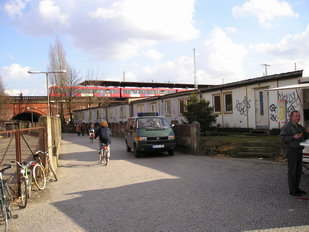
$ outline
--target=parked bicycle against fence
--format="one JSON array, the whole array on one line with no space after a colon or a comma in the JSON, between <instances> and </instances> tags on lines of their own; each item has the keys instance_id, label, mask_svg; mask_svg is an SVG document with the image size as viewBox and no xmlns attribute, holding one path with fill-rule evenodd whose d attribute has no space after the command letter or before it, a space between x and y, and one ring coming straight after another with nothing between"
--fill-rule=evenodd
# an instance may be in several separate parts
<instances>
[{"instance_id":1,"label":"parked bicycle against fence","mask_svg":"<svg viewBox=\"0 0 309 232\"><path fill-rule=\"evenodd\" d=\"M27 199L31 197L32 185L31 186L32 180L32 171L31 166L33 162L34 161L27 162L25 161L21 163L15 160L10 162L15 163L18 165L20 169L19 174L20 172L19 191L20 189L19 196L20 202L18 202L20 208L25 208L27 205Z\"/></svg>"},{"instance_id":2,"label":"parked bicycle against fence","mask_svg":"<svg viewBox=\"0 0 309 232\"><path fill-rule=\"evenodd\" d=\"M53 181L53 180L49 178L50 172L52 172L55 181L59 180L58 179L55 171L52 164L51 160L50 160L48 152L44 152L40 150L38 150L33 156L34 161L32 165L33 165L32 173L33 175L32 176L35 184L38 188L38 189L42 190L45 188L46 184L46 179L50 180L48 181ZM44 164L43 164L41 156L43 156L45 160L45 167Z\"/></svg>"},{"instance_id":3,"label":"parked bicycle against fence","mask_svg":"<svg viewBox=\"0 0 309 232\"><path fill-rule=\"evenodd\" d=\"M10 189L8 185L9 180L5 180L3 179L3 175L5 171L6 170L12 167L12 166L8 164L4 164L6 167L0 170L0 230L3 231L7 232L8 230L8 219L13 218L17 218L17 214L16 216L12 217L11 208L12 196L10 192Z\"/></svg>"}]
</instances>

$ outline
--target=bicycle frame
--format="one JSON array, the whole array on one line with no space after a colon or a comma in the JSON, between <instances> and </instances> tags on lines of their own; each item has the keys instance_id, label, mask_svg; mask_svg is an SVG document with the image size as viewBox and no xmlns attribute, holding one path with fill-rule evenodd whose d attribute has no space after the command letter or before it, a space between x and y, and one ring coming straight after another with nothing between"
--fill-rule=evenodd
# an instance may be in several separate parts
<instances>
[{"instance_id":1,"label":"bicycle frame","mask_svg":"<svg viewBox=\"0 0 309 232\"><path fill-rule=\"evenodd\" d=\"M104 163L102 164L106 166L108 162L108 158L107 155L109 151L109 146L107 144L103 144L103 146L100 150L99 152L100 156L100 163Z\"/></svg>"},{"instance_id":2,"label":"bicycle frame","mask_svg":"<svg viewBox=\"0 0 309 232\"><path fill-rule=\"evenodd\" d=\"M34 155L34 160L43 168L45 176L48 178L50 174L50 172L52 172L54 176L55 181L59 180L54 169L52 165L52 163L49 156L48 152L44 152L40 150L38 150ZM44 155L44 161L43 163L41 156L39 155ZM52 181L50 178L49 181Z\"/></svg>"},{"instance_id":3,"label":"bicycle frame","mask_svg":"<svg viewBox=\"0 0 309 232\"><path fill-rule=\"evenodd\" d=\"M9 220L12 216L10 207L11 203L11 197L9 189L6 182L3 179L3 174L5 170L11 168L11 165L7 165L7 167L6 167L1 170L0 171L0 195L1 193L0 200L0 209L2 220L3 223L4 221L4 231L8 231L8 218ZM2 228L2 225L1 226Z\"/></svg>"}]
</instances>

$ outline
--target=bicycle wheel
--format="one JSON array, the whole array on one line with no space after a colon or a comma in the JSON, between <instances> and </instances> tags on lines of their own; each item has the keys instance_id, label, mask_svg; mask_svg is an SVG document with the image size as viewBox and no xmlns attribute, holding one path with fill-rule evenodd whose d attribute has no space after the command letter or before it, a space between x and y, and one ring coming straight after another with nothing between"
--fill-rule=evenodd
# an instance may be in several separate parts
<instances>
[{"instance_id":1,"label":"bicycle wheel","mask_svg":"<svg viewBox=\"0 0 309 232\"><path fill-rule=\"evenodd\" d=\"M33 167L33 173L32 171L33 177L33 181L34 179L35 185L39 188L37 189L43 190L45 188L46 184L46 179L44 171L41 165L37 164Z\"/></svg>"},{"instance_id":2,"label":"bicycle wheel","mask_svg":"<svg viewBox=\"0 0 309 232\"><path fill-rule=\"evenodd\" d=\"M1 191L0 208L0 225L1 231L3 231L7 232L8 230L8 217L7 208L5 202L4 195L3 197L4 190L2 187Z\"/></svg>"},{"instance_id":3,"label":"bicycle wheel","mask_svg":"<svg viewBox=\"0 0 309 232\"><path fill-rule=\"evenodd\" d=\"M27 194L28 198L31 198L32 188L32 179L31 175L29 175L27 181L26 180L27 186Z\"/></svg>"},{"instance_id":4,"label":"bicycle wheel","mask_svg":"<svg viewBox=\"0 0 309 232\"><path fill-rule=\"evenodd\" d=\"M100 149L99 154L99 162L102 163L103 161L103 149Z\"/></svg>"},{"instance_id":5,"label":"bicycle wheel","mask_svg":"<svg viewBox=\"0 0 309 232\"><path fill-rule=\"evenodd\" d=\"M50 171L50 173L51 171L53 175L56 182L58 180L56 172L54 168L50 159L48 159L48 163Z\"/></svg>"},{"instance_id":6,"label":"bicycle wheel","mask_svg":"<svg viewBox=\"0 0 309 232\"><path fill-rule=\"evenodd\" d=\"M107 150L104 150L103 153L102 163L105 167L106 166L108 162L107 155Z\"/></svg>"},{"instance_id":7,"label":"bicycle wheel","mask_svg":"<svg viewBox=\"0 0 309 232\"><path fill-rule=\"evenodd\" d=\"M20 188L20 208L25 208L27 206L28 192L27 187L27 183L25 178L23 178L21 179Z\"/></svg>"}]
</instances>

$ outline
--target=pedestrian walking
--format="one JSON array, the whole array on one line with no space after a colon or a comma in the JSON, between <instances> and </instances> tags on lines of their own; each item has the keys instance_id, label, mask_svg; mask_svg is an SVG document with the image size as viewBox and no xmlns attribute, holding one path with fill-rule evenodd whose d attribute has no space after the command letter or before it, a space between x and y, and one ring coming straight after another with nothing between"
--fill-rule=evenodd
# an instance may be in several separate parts
<instances>
[{"instance_id":1,"label":"pedestrian walking","mask_svg":"<svg viewBox=\"0 0 309 232\"><path fill-rule=\"evenodd\" d=\"M302 171L302 160L303 156L302 151L305 148L299 144L309 138L309 129L306 130L303 126L299 124L300 119L300 115L299 111L294 110L289 114L290 119L288 123L283 126L280 133L280 140L284 143L285 147L286 154L288 161L288 178L289 194L293 196L300 196L307 193L305 191L300 189L299 187L301 179Z\"/></svg>"},{"instance_id":2,"label":"pedestrian walking","mask_svg":"<svg viewBox=\"0 0 309 232\"><path fill-rule=\"evenodd\" d=\"M81 126L78 122L76 125L76 131L78 135L79 136L80 136L81 130Z\"/></svg>"}]
</instances>

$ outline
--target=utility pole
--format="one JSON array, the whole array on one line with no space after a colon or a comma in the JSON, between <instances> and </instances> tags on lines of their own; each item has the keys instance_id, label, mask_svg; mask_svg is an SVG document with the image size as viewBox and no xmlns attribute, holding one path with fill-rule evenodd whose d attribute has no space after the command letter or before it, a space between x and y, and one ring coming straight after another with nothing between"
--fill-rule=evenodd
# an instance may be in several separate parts
<instances>
[{"instance_id":1,"label":"utility pole","mask_svg":"<svg viewBox=\"0 0 309 232\"><path fill-rule=\"evenodd\" d=\"M195 53L195 47L193 50L193 54L194 68L194 86L197 90L198 86L197 83L196 68L196 60L195 56L196 58Z\"/></svg>"},{"instance_id":2,"label":"utility pole","mask_svg":"<svg viewBox=\"0 0 309 232\"><path fill-rule=\"evenodd\" d=\"M123 71L123 80L125 83L125 71Z\"/></svg>"},{"instance_id":3,"label":"utility pole","mask_svg":"<svg viewBox=\"0 0 309 232\"><path fill-rule=\"evenodd\" d=\"M269 65L265 63L266 64L261 64L261 66L264 66L265 70L265 76L267 76L267 67L269 66L271 65Z\"/></svg>"}]
</instances>

